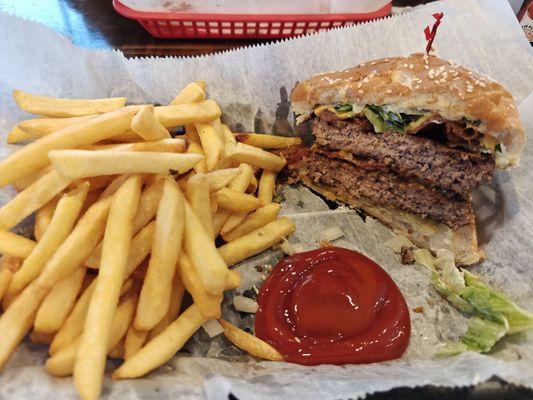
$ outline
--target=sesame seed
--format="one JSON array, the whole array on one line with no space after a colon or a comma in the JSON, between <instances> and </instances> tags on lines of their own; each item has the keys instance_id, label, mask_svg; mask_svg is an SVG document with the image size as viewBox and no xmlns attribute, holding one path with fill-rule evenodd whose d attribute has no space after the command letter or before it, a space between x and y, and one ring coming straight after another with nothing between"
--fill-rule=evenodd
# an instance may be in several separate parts
<instances>
[{"instance_id":1,"label":"sesame seed","mask_svg":"<svg viewBox=\"0 0 533 400\"><path fill-rule=\"evenodd\" d=\"M367 77L366 76L363 80L364 83L368 83L369 82L369 78Z\"/></svg>"},{"instance_id":2,"label":"sesame seed","mask_svg":"<svg viewBox=\"0 0 533 400\"><path fill-rule=\"evenodd\" d=\"M407 68L408 66L407 62L406 64L405 62L403 65L404 68Z\"/></svg>"},{"instance_id":3,"label":"sesame seed","mask_svg":"<svg viewBox=\"0 0 533 400\"><path fill-rule=\"evenodd\" d=\"M359 89L358 92L359 94L363 94L365 92L361 89Z\"/></svg>"},{"instance_id":4,"label":"sesame seed","mask_svg":"<svg viewBox=\"0 0 533 400\"><path fill-rule=\"evenodd\" d=\"M377 63L374 61L369 64L372 66L376 64Z\"/></svg>"},{"instance_id":5,"label":"sesame seed","mask_svg":"<svg viewBox=\"0 0 533 400\"><path fill-rule=\"evenodd\" d=\"M446 79L442 78L438 81L441 83L445 83L446 81Z\"/></svg>"},{"instance_id":6,"label":"sesame seed","mask_svg":"<svg viewBox=\"0 0 533 400\"><path fill-rule=\"evenodd\" d=\"M388 94L392 93L392 90L391 89L387 89L386 92Z\"/></svg>"},{"instance_id":7,"label":"sesame seed","mask_svg":"<svg viewBox=\"0 0 533 400\"><path fill-rule=\"evenodd\" d=\"M362 83L360 81L357 86L357 88L361 88L362 87Z\"/></svg>"},{"instance_id":8,"label":"sesame seed","mask_svg":"<svg viewBox=\"0 0 533 400\"><path fill-rule=\"evenodd\" d=\"M409 68L411 71L414 67L414 65L412 64L411 65L410 63Z\"/></svg>"},{"instance_id":9,"label":"sesame seed","mask_svg":"<svg viewBox=\"0 0 533 400\"><path fill-rule=\"evenodd\" d=\"M427 71L429 67L428 66L428 65L425 65L424 67Z\"/></svg>"},{"instance_id":10,"label":"sesame seed","mask_svg":"<svg viewBox=\"0 0 533 400\"><path fill-rule=\"evenodd\" d=\"M466 90L468 93L472 93L473 92L473 88L471 86L467 86Z\"/></svg>"},{"instance_id":11,"label":"sesame seed","mask_svg":"<svg viewBox=\"0 0 533 400\"><path fill-rule=\"evenodd\" d=\"M358 66L362 67L366 65L365 63L362 63Z\"/></svg>"}]
</instances>

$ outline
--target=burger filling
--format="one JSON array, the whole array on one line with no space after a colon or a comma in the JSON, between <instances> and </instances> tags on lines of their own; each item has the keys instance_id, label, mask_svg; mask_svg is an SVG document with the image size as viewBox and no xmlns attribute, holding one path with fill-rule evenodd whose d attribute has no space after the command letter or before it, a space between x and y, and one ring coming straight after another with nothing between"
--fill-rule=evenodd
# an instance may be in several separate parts
<instances>
[{"instance_id":1,"label":"burger filling","mask_svg":"<svg viewBox=\"0 0 533 400\"><path fill-rule=\"evenodd\" d=\"M382 108L364 106L362 112L339 108L321 107L314 111L317 116L313 122L314 145L309 148L290 149L287 153L289 174L294 180L305 176L318 185L331 187L352 197L369 200L375 204L394 208L442 223L455 230L474 223L474 215L470 197L471 192L484 183L490 183L495 168L493 155L485 151L479 136L470 122L445 121L437 116L407 116L399 114L395 117L381 115ZM393 118L394 122L384 122L386 118Z\"/></svg>"}]
</instances>

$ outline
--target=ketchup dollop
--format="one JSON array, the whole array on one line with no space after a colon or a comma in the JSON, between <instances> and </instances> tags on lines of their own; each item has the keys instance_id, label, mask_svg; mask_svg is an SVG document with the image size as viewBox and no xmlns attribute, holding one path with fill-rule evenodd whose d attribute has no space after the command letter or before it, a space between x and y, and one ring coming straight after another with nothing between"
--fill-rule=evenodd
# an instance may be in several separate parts
<instances>
[{"instance_id":1,"label":"ketchup dollop","mask_svg":"<svg viewBox=\"0 0 533 400\"><path fill-rule=\"evenodd\" d=\"M399 289L387 273L373 261L361 254L344 248L328 247L298 254L282 259L262 286L257 299L259 307L256 314L255 329L256 336L272 345L283 355L286 361L307 365L328 364L371 363L400 357L408 346L410 335L410 320L407 305Z\"/></svg>"}]
</instances>

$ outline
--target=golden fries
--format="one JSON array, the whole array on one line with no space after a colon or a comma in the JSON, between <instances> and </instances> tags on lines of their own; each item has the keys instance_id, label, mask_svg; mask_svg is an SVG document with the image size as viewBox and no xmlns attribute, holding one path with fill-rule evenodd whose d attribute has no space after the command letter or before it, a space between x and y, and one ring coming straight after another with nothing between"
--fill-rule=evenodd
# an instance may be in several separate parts
<instances>
[{"instance_id":1,"label":"golden fries","mask_svg":"<svg viewBox=\"0 0 533 400\"><path fill-rule=\"evenodd\" d=\"M46 230L50 224L58 202L60 198L56 196L36 212L35 218L34 231L34 235L37 241L40 241Z\"/></svg>"},{"instance_id":2,"label":"golden fries","mask_svg":"<svg viewBox=\"0 0 533 400\"><path fill-rule=\"evenodd\" d=\"M271 203L275 190L276 179L277 175L276 172L265 170L262 173L259 183L258 193L258 197L264 205Z\"/></svg>"},{"instance_id":3,"label":"golden fries","mask_svg":"<svg viewBox=\"0 0 533 400\"><path fill-rule=\"evenodd\" d=\"M170 177L165 180L163 194L157 211L155 231L152 243L151 256L139 299L135 320L135 328L139 330L149 330L155 327L160 320L166 315L170 302L173 280L177 261L180 253L185 219L184 200L174 180Z\"/></svg>"},{"instance_id":4,"label":"golden fries","mask_svg":"<svg viewBox=\"0 0 533 400\"><path fill-rule=\"evenodd\" d=\"M225 233L221 233L222 238L227 242L230 242L256 229L260 228L270 222L275 220L277 217L281 208L280 204L276 203L271 203L259 209L247 216L241 224L230 231Z\"/></svg>"},{"instance_id":5,"label":"golden fries","mask_svg":"<svg viewBox=\"0 0 533 400\"><path fill-rule=\"evenodd\" d=\"M120 144L97 144L84 146L80 146L80 149L85 150L104 150L127 151L136 151L182 153L186 151L186 140L179 138L169 138L165 139L157 140L152 141Z\"/></svg>"},{"instance_id":6,"label":"golden fries","mask_svg":"<svg viewBox=\"0 0 533 400\"><path fill-rule=\"evenodd\" d=\"M220 247L218 250L225 262L230 266L259 253L271 247L282 240L282 238L294 233L295 227L294 223L289 218L283 217L280 219L270 222L264 226L242 236Z\"/></svg>"},{"instance_id":7,"label":"golden fries","mask_svg":"<svg viewBox=\"0 0 533 400\"><path fill-rule=\"evenodd\" d=\"M170 138L170 132L158 121L154 115L154 109L153 105L144 105L139 111L132 120L131 127L132 131L139 135L141 137L146 140L158 140Z\"/></svg>"},{"instance_id":8,"label":"golden fries","mask_svg":"<svg viewBox=\"0 0 533 400\"><path fill-rule=\"evenodd\" d=\"M229 159L241 163L246 163L257 166L264 169L278 172L285 166L286 160L274 154L253 146L242 143L227 143L225 146L225 156Z\"/></svg>"},{"instance_id":9,"label":"golden fries","mask_svg":"<svg viewBox=\"0 0 533 400\"><path fill-rule=\"evenodd\" d=\"M200 138L201 144L204 150L207 169L209 171L214 170L221 160L223 156L224 144L222 140L215 130L211 125L207 124L196 124L195 127L197 131Z\"/></svg>"},{"instance_id":10,"label":"golden fries","mask_svg":"<svg viewBox=\"0 0 533 400\"><path fill-rule=\"evenodd\" d=\"M205 158L205 154L200 144L195 142L190 142L187 151L187 153L192 154L197 154L203 156L204 158L200 161L193 167L196 172L199 173L206 173L207 171L207 166Z\"/></svg>"},{"instance_id":11,"label":"golden fries","mask_svg":"<svg viewBox=\"0 0 533 400\"><path fill-rule=\"evenodd\" d=\"M138 108L136 107L125 107L118 110L100 115L78 124L70 126L46 136L22 148L18 151L12 154L0 162L0 186L4 186L23 176L35 171L47 165L49 161L48 156L49 151L55 149L62 149L95 143L120 134L128 129L132 119Z\"/></svg>"},{"instance_id":12,"label":"golden fries","mask_svg":"<svg viewBox=\"0 0 533 400\"><path fill-rule=\"evenodd\" d=\"M82 184L77 188L62 196L58 202L49 225L35 248L24 261L21 267L15 274L6 295L8 297L13 297L21 291L33 280L39 275L47 263L53 258L57 251L63 244L71 233L81 210L89 188L89 184ZM66 276L71 275L67 273Z\"/></svg>"},{"instance_id":13,"label":"golden fries","mask_svg":"<svg viewBox=\"0 0 533 400\"><path fill-rule=\"evenodd\" d=\"M235 138L237 142L239 142L256 147L262 148L273 149L280 149L295 145L301 144L301 138L297 137L285 137L274 135L264 134L246 133L241 134L237 134Z\"/></svg>"},{"instance_id":14,"label":"golden fries","mask_svg":"<svg viewBox=\"0 0 533 400\"><path fill-rule=\"evenodd\" d=\"M131 176L122 186L113 197L105 232L102 253L102 258L95 290L90 303L76 359L74 371L74 380L81 397L93 399L100 396L107 352L107 335L110 330L113 316L119 300L120 290L125 273L131 241L133 221L139 203L141 188L141 176Z\"/></svg>"},{"instance_id":15,"label":"golden fries","mask_svg":"<svg viewBox=\"0 0 533 400\"><path fill-rule=\"evenodd\" d=\"M227 188L223 188L218 191L215 194L219 207L228 210L238 212L247 212L255 210L261 206L261 202L255 197L251 195L243 193Z\"/></svg>"},{"instance_id":16,"label":"golden fries","mask_svg":"<svg viewBox=\"0 0 533 400\"><path fill-rule=\"evenodd\" d=\"M49 158L56 169L63 175L72 179L76 179L93 176L138 173L143 173L166 174L170 171L176 171L180 173L184 173L190 169L202 159L202 156L193 154L151 152L138 152L107 150L96 151L80 150L54 150L49 153Z\"/></svg>"},{"instance_id":17,"label":"golden fries","mask_svg":"<svg viewBox=\"0 0 533 400\"><path fill-rule=\"evenodd\" d=\"M125 97L116 98L94 99L74 99L58 98L34 95L20 90L13 90L13 97L18 106L25 111L35 114L57 117L69 117L98 114L114 110L124 106L127 100Z\"/></svg>"},{"instance_id":18,"label":"golden fries","mask_svg":"<svg viewBox=\"0 0 533 400\"><path fill-rule=\"evenodd\" d=\"M148 341L159 335L165 328L179 316L180 311L185 290L184 286L181 280L178 276L175 276L172 285L172 290L168 310L166 314L150 332L148 337Z\"/></svg>"},{"instance_id":19,"label":"golden fries","mask_svg":"<svg viewBox=\"0 0 533 400\"><path fill-rule=\"evenodd\" d=\"M299 143L299 139L253 134L234 135L221 121L221 109L215 100L206 100L205 81L188 84L167 106L140 105L125 106L126 98L102 99L60 99L15 91L14 96L21 109L45 116L20 122L8 135L8 142L34 141L0 162L0 187L12 183L19 193L0 209L0 268L0 298L4 313L0 315L0 370L32 327L30 341L48 344L50 356L44 368L53 376L73 376L80 398L97 400L100 396L107 357L126 360L113 374L114 380L142 376L170 359L206 321L220 319L225 290L245 290L240 273L227 267L266 249L294 231L294 224L287 218L276 219L280 210L280 204L272 204L276 174L287 162L262 148L280 148ZM222 321L225 335L241 348L258 357L279 361L282 357L267 344ZM36 215L34 228L35 242L8 231L35 211ZM173 139L168 129L185 126L185 135ZM180 315L185 291L189 293L193 303ZM217 249L216 244L220 236L228 243Z\"/></svg>"},{"instance_id":20,"label":"golden fries","mask_svg":"<svg viewBox=\"0 0 533 400\"><path fill-rule=\"evenodd\" d=\"M54 197L69 185L70 179L65 177L57 172L53 170L22 191L4 206L0 208L0 228L9 230L15 226L28 216L43 206Z\"/></svg>"},{"instance_id":21,"label":"golden fries","mask_svg":"<svg viewBox=\"0 0 533 400\"><path fill-rule=\"evenodd\" d=\"M166 106L161 106L155 107L154 112L155 116L164 127L173 127L183 125L199 123L206 123L220 117L221 113L220 108L216 102L212 100L206 100L198 103L181 104Z\"/></svg>"},{"instance_id":22,"label":"golden fries","mask_svg":"<svg viewBox=\"0 0 533 400\"><path fill-rule=\"evenodd\" d=\"M242 169L238 168L228 168L226 169L221 169L210 172L206 174L207 179L211 193L227 186L241 173ZM245 173L248 174L248 172Z\"/></svg>"},{"instance_id":23,"label":"golden fries","mask_svg":"<svg viewBox=\"0 0 533 400\"><path fill-rule=\"evenodd\" d=\"M44 167L19 178L13 182L13 185L17 191L17 192L21 192L28 187L34 183L42 177L54 170L53 166L50 164Z\"/></svg>"},{"instance_id":24,"label":"golden fries","mask_svg":"<svg viewBox=\"0 0 533 400\"><path fill-rule=\"evenodd\" d=\"M8 144L12 144L25 141L33 139L31 138L33 137L26 132L26 131L21 128L19 124L12 128L12 129L8 135L6 140Z\"/></svg>"},{"instance_id":25,"label":"golden fries","mask_svg":"<svg viewBox=\"0 0 533 400\"><path fill-rule=\"evenodd\" d=\"M133 355L143 346L146 341L148 337L149 333L148 331L142 331L135 329L134 325L131 325L128 331L125 339L124 348L124 359L128 359Z\"/></svg>"},{"instance_id":26,"label":"golden fries","mask_svg":"<svg viewBox=\"0 0 533 400\"><path fill-rule=\"evenodd\" d=\"M178 270L182 281L187 291L192 297L201 315L206 319L215 319L220 317L220 307L222 300L222 295L214 295L207 292L202 284L189 256L185 253L182 252L178 262Z\"/></svg>"},{"instance_id":27,"label":"golden fries","mask_svg":"<svg viewBox=\"0 0 533 400\"><path fill-rule=\"evenodd\" d=\"M200 220L204 228L209 236L214 240L214 234L212 222L210 198L210 191L208 179L205 174L200 173L193 176L187 181L186 190L187 197L193 210Z\"/></svg>"},{"instance_id":28,"label":"golden fries","mask_svg":"<svg viewBox=\"0 0 533 400\"><path fill-rule=\"evenodd\" d=\"M64 118L40 118L23 121L19 124L20 129L24 131L26 135L24 140L38 139L49 134L67 127L73 125L86 121L94 117L94 115L89 115L85 116Z\"/></svg>"},{"instance_id":29,"label":"golden fries","mask_svg":"<svg viewBox=\"0 0 533 400\"><path fill-rule=\"evenodd\" d=\"M159 335L149 342L136 353L125 361L112 375L113 379L124 379L142 376L171 359L174 354L182 348L185 343L202 325L206 321L200 313L197 307L193 304L174 321Z\"/></svg>"},{"instance_id":30,"label":"golden fries","mask_svg":"<svg viewBox=\"0 0 533 400\"><path fill-rule=\"evenodd\" d=\"M203 286L207 292L217 295L222 293L225 289L228 269L225 263L217 251L214 243L205 230L200 221L188 203L185 203L185 234L184 247L191 260Z\"/></svg>"},{"instance_id":31,"label":"golden fries","mask_svg":"<svg viewBox=\"0 0 533 400\"><path fill-rule=\"evenodd\" d=\"M34 329L40 333L51 334L56 332L60 329L73 306L80 290L85 276L86 268L77 268L74 273L59 281L48 294L39 308L34 323Z\"/></svg>"},{"instance_id":32,"label":"golden fries","mask_svg":"<svg viewBox=\"0 0 533 400\"><path fill-rule=\"evenodd\" d=\"M272 346L258 338L244 331L224 320L220 318L219 322L224 327L224 335L236 346L251 355L259 358L274 361L283 361L283 356L275 349Z\"/></svg>"},{"instance_id":33,"label":"golden fries","mask_svg":"<svg viewBox=\"0 0 533 400\"><path fill-rule=\"evenodd\" d=\"M187 85L170 103L172 105L192 103L196 103L205 100L206 96L204 89L201 85L196 82L192 82Z\"/></svg>"},{"instance_id":34,"label":"golden fries","mask_svg":"<svg viewBox=\"0 0 533 400\"><path fill-rule=\"evenodd\" d=\"M0 230L0 254L9 255L20 258L26 258L33 250L37 244L37 243L31 240L10 232L8 231Z\"/></svg>"},{"instance_id":35,"label":"golden fries","mask_svg":"<svg viewBox=\"0 0 533 400\"><path fill-rule=\"evenodd\" d=\"M107 343L108 353L119 343L126 334L128 329L133 319L137 298L137 290L134 288L128 292L120 302L114 313ZM45 366L47 372L54 376L67 376L71 375L74 369L75 363L81 340L81 338L55 354L46 361Z\"/></svg>"}]
</instances>

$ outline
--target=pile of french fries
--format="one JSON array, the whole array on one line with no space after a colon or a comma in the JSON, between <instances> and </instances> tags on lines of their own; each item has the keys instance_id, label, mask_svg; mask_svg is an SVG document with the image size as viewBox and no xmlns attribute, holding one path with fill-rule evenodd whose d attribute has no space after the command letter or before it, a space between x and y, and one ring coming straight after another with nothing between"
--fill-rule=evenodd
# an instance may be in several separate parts
<instances>
[{"instance_id":1,"label":"pile of french fries","mask_svg":"<svg viewBox=\"0 0 533 400\"><path fill-rule=\"evenodd\" d=\"M0 186L13 185L19 193L0 209L0 297L3 312L0 317L0 369L6 364L19 343L31 332L29 340L49 344L49 355L44 368L54 376L73 376L79 395L86 400L100 398L107 356L125 360L111 377L120 379L140 377L170 360L191 336L208 321L219 320L225 335L237 346L255 356L271 360L282 360L281 355L268 344L220 319L223 292L240 286L240 274L230 267L271 247L296 229L290 218L277 218L281 206L273 201L277 173L285 166L285 159L264 149L277 149L299 143L299 139L253 134L234 134L220 121L221 109L214 100L206 99L205 82L189 83L167 106L126 105L127 98L93 99L89 100L53 98L15 91L13 97L21 109L40 117L20 122L8 135L8 143L30 142L0 162ZM34 241L9 231L34 212ZM168 129L185 126L184 135L174 138ZM193 301L190 305L182 302L186 291ZM220 237L226 243L217 248L214 240Z\"/></svg>"}]
</instances>

